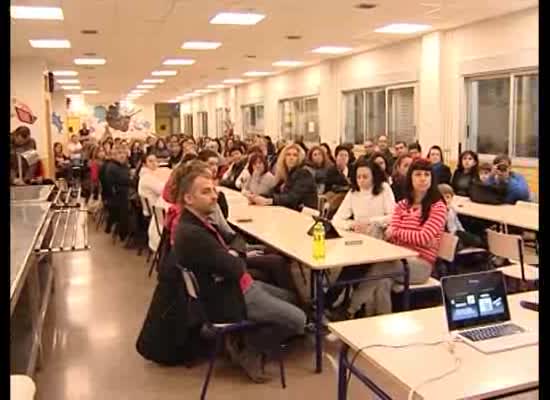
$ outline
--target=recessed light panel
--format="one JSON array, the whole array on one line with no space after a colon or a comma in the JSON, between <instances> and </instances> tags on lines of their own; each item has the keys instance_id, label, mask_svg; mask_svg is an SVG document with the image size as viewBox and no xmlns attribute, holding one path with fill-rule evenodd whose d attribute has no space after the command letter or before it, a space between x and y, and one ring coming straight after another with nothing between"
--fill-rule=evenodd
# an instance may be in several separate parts
<instances>
[{"instance_id":1,"label":"recessed light panel","mask_svg":"<svg viewBox=\"0 0 550 400\"><path fill-rule=\"evenodd\" d=\"M375 32L380 33L403 34L409 34L421 32L431 29L431 25L419 24L397 23L395 24L391 24L375 30Z\"/></svg>"},{"instance_id":2,"label":"recessed light panel","mask_svg":"<svg viewBox=\"0 0 550 400\"><path fill-rule=\"evenodd\" d=\"M58 71L53 71L53 75L57 77L67 77L78 76L78 72L77 71L67 70L56 70Z\"/></svg>"},{"instance_id":3,"label":"recessed light panel","mask_svg":"<svg viewBox=\"0 0 550 400\"><path fill-rule=\"evenodd\" d=\"M10 11L11 17L15 19L25 19L48 20L63 20L64 18L62 9L58 7L44 7L22 6L11 6Z\"/></svg>"},{"instance_id":4,"label":"recessed light panel","mask_svg":"<svg viewBox=\"0 0 550 400\"><path fill-rule=\"evenodd\" d=\"M208 88L211 89L222 89L226 87L225 85L219 84L215 84L211 85L208 85Z\"/></svg>"},{"instance_id":5,"label":"recessed light panel","mask_svg":"<svg viewBox=\"0 0 550 400\"><path fill-rule=\"evenodd\" d=\"M66 85L67 84L78 84L80 83L79 79L59 79L58 78L57 83Z\"/></svg>"},{"instance_id":6,"label":"recessed light panel","mask_svg":"<svg viewBox=\"0 0 550 400\"><path fill-rule=\"evenodd\" d=\"M166 59L163 63L163 65L181 65L185 66L187 65L191 65L195 63L195 60L189 59Z\"/></svg>"},{"instance_id":7,"label":"recessed light panel","mask_svg":"<svg viewBox=\"0 0 550 400\"><path fill-rule=\"evenodd\" d=\"M166 81L163 79L145 79L144 78L143 83L152 83L156 84L160 83L164 83Z\"/></svg>"},{"instance_id":8,"label":"recessed light panel","mask_svg":"<svg viewBox=\"0 0 550 400\"><path fill-rule=\"evenodd\" d=\"M213 17L210 21L211 24L239 25L255 25L266 17L262 14L252 13L244 13L226 12L222 12Z\"/></svg>"},{"instance_id":9,"label":"recessed light panel","mask_svg":"<svg viewBox=\"0 0 550 400\"><path fill-rule=\"evenodd\" d=\"M182 49L193 50L211 50L216 49L220 47L222 43L218 42L204 41L187 41L189 42L184 42L182 46L181 47Z\"/></svg>"},{"instance_id":10,"label":"recessed light panel","mask_svg":"<svg viewBox=\"0 0 550 400\"><path fill-rule=\"evenodd\" d=\"M62 86L62 89L65 90L80 90L81 88L80 86L76 85L69 85L65 86Z\"/></svg>"},{"instance_id":11,"label":"recessed light panel","mask_svg":"<svg viewBox=\"0 0 550 400\"><path fill-rule=\"evenodd\" d=\"M151 89L155 88L155 85L151 84L141 84L136 86L138 90L139 89Z\"/></svg>"},{"instance_id":12,"label":"recessed light panel","mask_svg":"<svg viewBox=\"0 0 550 400\"><path fill-rule=\"evenodd\" d=\"M353 49L349 47L339 46L322 46L313 50L312 51L312 52L320 54L343 54L351 51Z\"/></svg>"},{"instance_id":13,"label":"recessed light panel","mask_svg":"<svg viewBox=\"0 0 550 400\"><path fill-rule=\"evenodd\" d=\"M281 61L274 62L272 65L276 67L295 67L300 66L304 63L300 61L285 60L281 60Z\"/></svg>"},{"instance_id":14,"label":"recessed light panel","mask_svg":"<svg viewBox=\"0 0 550 400\"><path fill-rule=\"evenodd\" d=\"M271 75L271 73L270 72L260 71L249 71L245 73L242 75L249 77L261 77Z\"/></svg>"},{"instance_id":15,"label":"recessed light panel","mask_svg":"<svg viewBox=\"0 0 550 400\"><path fill-rule=\"evenodd\" d=\"M77 65L104 65L106 62L106 60L102 58L78 58L73 61Z\"/></svg>"},{"instance_id":16,"label":"recessed light panel","mask_svg":"<svg viewBox=\"0 0 550 400\"><path fill-rule=\"evenodd\" d=\"M71 48L71 45L69 41L64 39L38 39L36 40L29 40L30 45L34 48L49 48L53 49L58 48Z\"/></svg>"},{"instance_id":17,"label":"recessed light panel","mask_svg":"<svg viewBox=\"0 0 550 400\"><path fill-rule=\"evenodd\" d=\"M223 80L223 83L228 84L238 84L246 82L242 79L238 79L238 78L236 79L229 79Z\"/></svg>"},{"instance_id":18,"label":"recessed light panel","mask_svg":"<svg viewBox=\"0 0 550 400\"><path fill-rule=\"evenodd\" d=\"M80 93L87 94L97 94L100 92L97 90L84 90Z\"/></svg>"},{"instance_id":19,"label":"recessed light panel","mask_svg":"<svg viewBox=\"0 0 550 400\"><path fill-rule=\"evenodd\" d=\"M177 71L173 70L160 70L156 71L153 71L151 75L154 76L173 76L177 75Z\"/></svg>"}]
</instances>

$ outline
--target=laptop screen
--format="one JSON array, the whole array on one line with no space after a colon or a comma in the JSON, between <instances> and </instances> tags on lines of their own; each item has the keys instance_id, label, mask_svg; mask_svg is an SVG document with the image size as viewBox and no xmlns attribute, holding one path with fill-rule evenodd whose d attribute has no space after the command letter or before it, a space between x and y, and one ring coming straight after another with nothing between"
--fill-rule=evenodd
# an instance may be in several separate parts
<instances>
[{"instance_id":1,"label":"laptop screen","mask_svg":"<svg viewBox=\"0 0 550 400\"><path fill-rule=\"evenodd\" d=\"M503 276L500 271L490 271L477 273L446 277L441 280L442 286L443 298L448 326L450 331L458 329L474 327L488 324L509 321L510 317Z\"/></svg>"}]
</instances>

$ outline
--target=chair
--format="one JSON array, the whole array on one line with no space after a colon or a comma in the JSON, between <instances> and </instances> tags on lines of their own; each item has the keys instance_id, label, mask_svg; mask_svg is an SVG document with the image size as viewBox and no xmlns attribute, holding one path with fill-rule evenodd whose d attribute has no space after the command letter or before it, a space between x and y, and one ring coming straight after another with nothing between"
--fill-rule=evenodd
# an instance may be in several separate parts
<instances>
[{"instance_id":1,"label":"chair","mask_svg":"<svg viewBox=\"0 0 550 400\"><path fill-rule=\"evenodd\" d=\"M491 230L487 230L487 237L489 248L489 252L495 256L504 258L510 260L511 265L498 268L504 275L523 281L538 281L538 268L524 262L524 243L522 237L518 235L507 234L498 232Z\"/></svg>"},{"instance_id":2,"label":"chair","mask_svg":"<svg viewBox=\"0 0 550 400\"><path fill-rule=\"evenodd\" d=\"M151 210L156 230L160 238L160 240L157 248L154 252L148 275L150 277L152 274L154 268L159 265L163 255L162 250L164 247L166 240L169 240L169 230L165 228L162 228L164 225L165 216L166 212L163 208L160 208L162 219L159 215L159 207L153 206ZM148 257L147 261L148 263L149 259Z\"/></svg>"},{"instance_id":3,"label":"chair","mask_svg":"<svg viewBox=\"0 0 550 400\"><path fill-rule=\"evenodd\" d=\"M209 356L209 363L206 376L202 386L200 399L205 400L214 365L216 358L221 352L223 348L224 340L226 334L241 332L260 326L259 324L251 321L244 321L229 323L214 323L206 322L203 327L202 331L214 338L215 344L212 349ZM194 274L191 270L182 267L178 265L183 278L187 294L194 299L199 300L199 292L198 282ZM281 385L283 389L286 388L286 382L284 366L284 362L282 356L283 345L276 354L279 362Z\"/></svg>"}]
</instances>

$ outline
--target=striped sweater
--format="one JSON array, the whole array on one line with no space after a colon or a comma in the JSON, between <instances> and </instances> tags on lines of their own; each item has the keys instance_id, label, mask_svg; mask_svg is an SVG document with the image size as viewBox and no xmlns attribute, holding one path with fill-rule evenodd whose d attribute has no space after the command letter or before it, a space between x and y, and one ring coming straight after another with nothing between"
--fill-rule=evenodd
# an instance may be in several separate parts
<instances>
[{"instance_id":1,"label":"striped sweater","mask_svg":"<svg viewBox=\"0 0 550 400\"><path fill-rule=\"evenodd\" d=\"M421 222L421 209L411 207L405 198L397 204L393 213L391 223L391 230L392 234L391 241L395 244L408 248L419 253L419 257L434 265L441 240L441 235L444 230L446 219L447 208L443 201L438 201L431 206L428 218L423 225Z\"/></svg>"}]
</instances>

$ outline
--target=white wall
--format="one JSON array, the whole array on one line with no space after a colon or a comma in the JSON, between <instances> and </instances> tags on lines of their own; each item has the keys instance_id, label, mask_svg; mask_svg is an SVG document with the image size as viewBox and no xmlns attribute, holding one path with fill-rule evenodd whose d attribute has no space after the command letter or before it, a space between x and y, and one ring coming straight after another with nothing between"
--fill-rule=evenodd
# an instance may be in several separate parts
<instances>
[{"instance_id":1,"label":"white wall","mask_svg":"<svg viewBox=\"0 0 550 400\"><path fill-rule=\"evenodd\" d=\"M242 133L242 118L241 107L248 104L264 103L264 131L274 139L280 137L280 113L278 104L281 99L313 95L319 95L320 139L333 145L340 142L344 131L344 112L342 92L355 89L367 88L415 82L417 86L416 104L417 136L424 149L436 144L441 145L447 155L456 160L459 140L464 133L464 75L538 66L538 7L444 32L434 32L421 37L355 55L325 61L315 66L292 70L282 74L262 79L198 98L184 104L181 111L191 110L195 119L197 111L207 111L209 115L210 136L215 136L215 109L223 105L230 108L237 135Z\"/></svg>"}]
</instances>

